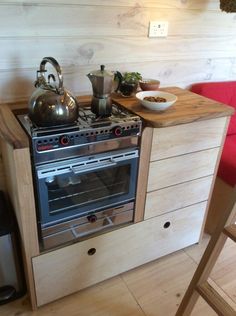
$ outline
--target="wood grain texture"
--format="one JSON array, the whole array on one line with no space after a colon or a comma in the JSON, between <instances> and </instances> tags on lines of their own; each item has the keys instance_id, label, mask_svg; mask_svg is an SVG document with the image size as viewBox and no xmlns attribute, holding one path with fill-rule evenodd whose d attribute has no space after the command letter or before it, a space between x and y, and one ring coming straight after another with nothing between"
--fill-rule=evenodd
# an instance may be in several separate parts
<instances>
[{"instance_id":1,"label":"wood grain texture","mask_svg":"<svg viewBox=\"0 0 236 316\"><path fill-rule=\"evenodd\" d=\"M219 10L219 4L214 0L210 0L206 2L205 0L200 0L197 2L193 0L184 1L174 0L169 2L164 0L159 0L158 2L154 0L117 0L114 4L109 0L70 0L66 2L67 5L94 5L99 6L97 5L104 6L108 5L115 6L124 6L131 7L135 6L140 7L153 7L172 8L176 9L178 8L199 9L201 10L206 8L211 9ZM5 0L0 2L3 5L9 4L14 5L29 5L33 4L50 5L56 5L58 4L65 5L65 1L66 0L40 0L40 2L37 0L24 0L26 1L18 0Z\"/></svg>"},{"instance_id":2,"label":"wood grain texture","mask_svg":"<svg viewBox=\"0 0 236 316\"><path fill-rule=\"evenodd\" d=\"M62 62L58 59L62 67L65 87L76 95L92 94L92 87L87 75L91 70L99 69L100 64L93 64L93 60L95 56L100 55L103 62L107 54L106 68L112 70L119 70L123 72L128 71L138 71L142 74L144 78L156 78L160 79L162 87L171 86L178 86L184 88L194 82L201 81L209 81L230 80L234 80L236 72L233 58L214 58L186 59L185 57L178 59L175 54L175 59L167 60L162 60L157 56L155 61L145 61L145 57L139 58L139 61L127 63L127 54L122 55L123 63L114 63L115 60L120 58L122 50L116 50L116 54L109 54L110 50L97 54L97 52L90 54L91 50L89 47L88 52L84 56L84 64L76 66L71 60L67 60L67 56L62 59ZM9 102L13 101L17 102L30 97L34 90L34 83L36 74L41 58L35 64L35 68L28 68L21 63L17 58L9 58L9 53L7 64L11 69L0 70L0 82L3 82L0 86L0 102ZM41 57L49 54L48 50L42 50ZM51 51L55 51L51 40L48 46L52 45ZM28 58L23 58L24 62L28 64ZM15 64L14 68L11 67L11 63ZM82 57L76 57L76 61ZM175 50L174 46L171 50ZM147 54L144 51L144 56Z\"/></svg>"},{"instance_id":3,"label":"wood grain texture","mask_svg":"<svg viewBox=\"0 0 236 316\"><path fill-rule=\"evenodd\" d=\"M225 228L224 233L229 237L235 242L236 242L236 224L233 224L229 225L229 226Z\"/></svg>"},{"instance_id":4,"label":"wood grain texture","mask_svg":"<svg viewBox=\"0 0 236 316\"><path fill-rule=\"evenodd\" d=\"M13 36L48 36L48 29L50 29L51 36L72 36L77 35L84 36L86 31L88 36L94 35L94 30L96 30L96 35L105 36L109 36L113 35L120 36L146 36L149 21L156 20L170 20L176 27L169 27L169 36L197 35L203 35L216 36L215 28L216 22L222 33L234 34L234 27L230 28L234 19L232 14L227 16L214 10L191 10L184 8L181 9L181 20L177 13L178 9L174 8L152 7L140 6L136 4L130 7L109 5L96 6L92 5L64 5L66 4L59 5L51 3L46 6L40 5L40 0L38 3L25 5L6 5L1 7L0 16L0 37ZM7 34L3 31L7 20L8 26ZM57 19L51 21L51 16L56 13ZM37 21L40 17L40 23ZM203 22L207 20L207 24Z\"/></svg>"},{"instance_id":5,"label":"wood grain texture","mask_svg":"<svg viewBox=\"0 0 236 316\"><path fill-rule=\"evenodd\" d=\"M36 309L35 292L34 281L31 258L39 254L39 249L35 203L34 197L32 176L30 156L29 148L14 149L8 142L2 141L1 147L2 149L3 159L5 171L7 175L6 180L6 189L12 203L17 220L23 246L23 255L25 270L25 274L27 282L29 294L31 301L32 307Z\"/></svg>"},{"instance_id":6,"label":"wood grain texture","mask_svg":"<svg viewBox=\"0 0 236 316\"><path fill-rule=\"evenodd\" d=\"M216 297L216 293L212 292L206 283L226 242L227 236L222 233L225 226L231 225L235 222L236 218L236 186L232 193L229 204L225 206L224 212L222 212L218 222L205 251L183 298L176 314L176 316L186 316L190 315L193 308L197 300L200 292L202 296L211 306L218 314L223 316L226 315L235 315L236 311L230 308L226 302L224 303L220 300L218 294Z\"/></svg>"},{"instance_id":7,"label":"wood grain texture","mask_svg":"<svg viewBox=\"0 0 236 316\"><path fill-rule=\"evenodd\" d=\"M153 161L175 156L206 149L217 147L221 145L226 123L227 117L220 118L196 122L191 123L187 124L163 128L155 128L152 142L151 161Z\"/></svg>"},{"instance_id":8,"label":"wood grain texture","mask_svg":"<svg viewBox=\"0 0 236 316\"><path fill-rule=\"evenodd\" d=\"M216 177L216 179L212 194L211 202L209 206L208 215L206 221L205 227L205 231L210 234L212 234L215 229L217 223L221 214L227 204L229 203L231 194L232 194L233 188L218 177Z\"/></svg>"},{"instance_id":9,"label":"wood grain texture","mask_svg":"<svg viewBox=\"0 0 236 316\"><path fill-rule=\"evenodd\" d=\"M177 87L169 87L162 90L176 95L178 98L174 105L165 111L161 112L150 110L142 107L138 100L134 98L125 98L113 96L113 100L125 106L132 111L137 114L153 127L163 127L187 123L215 118L223 116L229 116L234 113L234 109L231 107L218 102L214 101L191 92Z\"/></svg>"},{"instance_id":10,"label":"wood grain texture","mask_svg":"<svg viewBox=\"0 0 236 316\"><path fill-rule=\"evenodd\" d=\"M24 1L16 0L6 0L0 2L0 41L1 45L0 60L0 101L17 100L29 97L33 90L33 84L37 68L42 58L48 55L54 56L62 66L65 73L65 85L76 94L91 93L91 84L85 75L90 71L98 68L100 64L106 64L111 70L130 71L140 71L145 78L159 78L162 86L176 85L187 88L191 83L202 81L226 80L235 79L235 26L233 14L225 14L219 10L219 0L190 0L186 1L178 0L167 1L163 0L130 0L126 1L92 0L69 1L61 0L28 0ZM167 20L169 24L169 33L167 38L148 38L148 28L150 20ZM54 14L57 18L52 23Z\"/></svg>"},{"instance_id":11,"label":"wood grain texture","mask_svg":"<svg viewBox=\"0 0 236 316\"><path fill-rule=\"evenodd\" d=\"M131 270L121 275L105 281L91 287L39 308L36 313L30 310L30 306L27 297L22 298L7 304L1 306L1 316L23 315L32 316L52 316L53 313L58 316L70 315L71 316L103 316L107 315L126 316L142 316L147 315L164 316L173 316L175 313L183 295L196 268L196 261L183 251L179 251ZM233 265L236 256L234 248L225 247L222 253L222 264L219 271L228 271ZM195 307L192 314L194 316L216 316L215 312L212 310L204 300L200 298ZM201 256L202 247L207 244L208 238L204 238L204 242L190 247L196 254ZM215 282L210 280L224 296L229 301L228 292L217 286ZM236 283L234 277L231 277L232 283ZM120 307L125 305L125 309ZM235 301L234 306L236 307Z\"/></svg>"},{"instance_id":12,"label":"wood grain texture","mask_svg":"<svg viewBox=\"0 0 236 316\"><path fill-rule=\"evenodd\" d=\"M37 298L37 302L39 306L88 286L149 261L162 256L198 241L201 229L201 225L207 203L203 202L190 207L123 228L55 251L33 258L33 263ZM96 248L96 252L94 256L88 256L87 251L91 248ZM170 226L166 230L163 226L166 222L170 222Z\"/></svg>"},{"instance_id":13,"label":"wood grain texture","mask_svg":"<svg viewBox=\"0 0 236 316\"><path fill-rule=\"evenodd\" d=\"M210 190L212 182L212 176L210 176L175 185L147 193L146 199L145 210L145 219L146 219L179 209L199 202L208 200Z\"/></svg>"},{"instance_id":14,"label":"wood grain texture","mask_svg":"<svg viewBox=\"0 0 236 316\"><path fill-rule=\"evenodd\" d=\"M137 70L144 61L157 63L154 69L158 70L160 63L176 60L176 47L178 47L178 55L179 63L183 63L187 61L191 61L194 74L195 63L199 64L203 62L199 60L193 61L193 59L222 58L234 58L234 48L236 44L236 40L234 36L226 36L220 40L221 46L215 38L192 36L181 39L181 45L179 46L179 37L168 37L158 43L158 50L156 41L152 40L145 36L140 37L138 42L136 37L129 36L121 37L111 36L108 42L107 38L102 36L98 37L61 36L59 41L57 37L44 36L39 38L25 37L16 37L1 39L4 45L4 50L0 50L0 67L1 71L11 70L19 72L19 68L30 70L33 75L42 58L42 53L45 55L56 56L62 67L64 74L79 66L84 66L89 63L90 70L96 69L97 65L104 63L104 56L106 56L106 64L110 64L108 68L114 67L113 70L122 69L122 63L126 64L127 60L127 56L129 56L129 63L136 63ZM11 57L12 49L13 45L17 46L18 52L22 59ZM199 50L199 41L207 49ZM208 67L203 70L209 72L211 63L208 59ZM164 74L158 73L161 81ZM179 68L177 76L182 76ZM67 47L67 53L65 57L65 47ZM189 53L189 48L193 51L191 55ZM84 76L84 81L89 80ZM216 72L216 68L211 70ZM119 55L117 52L123 52ZM131 54L130 52L136 52Z\"/></svg>"},{"instance_id":15,"label":"wood grain texture","mask_svg":"<svg viewBox=\"0 0 236 316\"><path fill-rule=\"evenodd\" d=\"M143 220L144 216L145 204L148 178L149 166L151 149L153 130L153 128L147 127L145 127L142 132L142 137L140 146L141 146L139 166L138 179L136 195L135 211L135 215L134 222L138 222Z\"/></svg>"},{"instance_id":16,"label":"wood grain texture","mask_svg":"<svg viewBox=\"0 0 236 316\"><path fill-rule=\"evenodd\" d=\"M22 129L20 125L17 121L14 115L10 109L7 105L1 105L0 108L0 137L4 139L6 141L16 149L23 148L29 148L28 139L25 133Z\"/></svg>"},{"instance_id":17,"label":"wood grain texture","mask_svg":"<svg viewBox=\"0 0 236 316\"><path fill-rule=\"evenodd\" d=\"M215 166L219 150L218 148L202 151L188 154L184 155L161 160L150 163L148 183L147 191L149 192L176 184L181 183L214 174Z\"/></svg>"},{"instance_id":18,"label":"wood grain texture","mask_svg":"<svg viewBox=\"0 0 236 316\"><path fill-rule=\"evenodd\" d=\"M197 289L198 292L205 300L216 312L218 315L227 316L235 316L236 312L222 297L217 291L214 287L207 282L203 284L198 286Z\"/></svg>"}]
</instances>

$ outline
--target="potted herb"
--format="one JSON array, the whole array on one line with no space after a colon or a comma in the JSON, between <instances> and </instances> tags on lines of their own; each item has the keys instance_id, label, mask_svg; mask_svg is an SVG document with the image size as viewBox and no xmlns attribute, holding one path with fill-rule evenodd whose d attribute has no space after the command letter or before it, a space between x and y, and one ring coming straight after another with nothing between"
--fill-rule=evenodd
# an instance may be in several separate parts
<instances>
[{"instance_id":1,"label":"potted herb","mask_svg":"<svg viewBox=\"0 0 236 316\"><path fill-rule=\"evenodd\" d=\"M136 92L138 85L139 81L142 80L142 77L140 73L138 72L125 72L123 75L119 72L117 72L117 76L119 80L119 82L118 89L123 96L128 97L132 95Z\"/></svg>"}]
</instances>

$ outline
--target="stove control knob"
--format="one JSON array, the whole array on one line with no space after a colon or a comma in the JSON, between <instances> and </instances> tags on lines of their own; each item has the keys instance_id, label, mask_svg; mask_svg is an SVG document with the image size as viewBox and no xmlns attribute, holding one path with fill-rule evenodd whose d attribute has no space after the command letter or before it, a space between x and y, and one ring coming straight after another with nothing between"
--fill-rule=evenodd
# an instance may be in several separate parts
<instances>
[{"instance_id":1,"label":"stove control knob","mask_svg":"<svg viewBox=\"0 0 236 316\"><path fill-rule=\"evenodd\" d=\"M64 146L68 145L70 141L70 138L66 135L64 135L60 137L59 140L60 144Z\"/></svg>"},{"instance_id":2,"label":"stove control knob","mask_svg":"<svg viewBox=\"0 0 236 316\"><path fill-rule=\"evenodd\" d=\"M93 223L97 221L97 216L94 214L87 216L88 221L91 223Z\"/></svg>"},{"instance_id":3,"label":"stove control knob","mask_svg":"<svg viewBox=\"0 0 236 316\"><path fill-rule=\"evenodd\" d=\"M122 129L119 125L118 127L115 127L113 131L113 132L115 135L116 136L121 136L122 134Z\"/></svg>"}]
</instances>

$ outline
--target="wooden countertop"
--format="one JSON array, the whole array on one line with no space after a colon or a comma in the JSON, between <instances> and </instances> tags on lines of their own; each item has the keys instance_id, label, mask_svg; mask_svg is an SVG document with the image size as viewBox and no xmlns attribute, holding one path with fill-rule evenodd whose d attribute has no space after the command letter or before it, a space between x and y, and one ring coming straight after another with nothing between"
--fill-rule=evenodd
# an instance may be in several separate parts
<instances>
[{"instance_id":1,"label":"wooden countertop","mask_svg":"<svg viewBox=\"0 0 236 316\"><path fill-rule=\"evenodd\" d=\"M234 112L234 108L218 102L214 101L177 87L168 87L161 90L175 94L178 98L175 104L164 112L158 112L146 109L140 105L138 100L134 97L128 98L123 98L117 94L113 94L112 97L114 103L121 105L135 113L145 120L147 124L156 127L163 127L176 125L193 122L194 121L203 120L225 116L231 116ZM29 144L27 136L16 119L12 111L14 109L27 109L27 101L22 101L17 103L5 104L0 104L0 137L4 138L9 143L16 149L29 147ZM91 96L78 96L79 105L83 106L89 103L91 99Z\"/></svg>"},{"instance_id":2,"label":"wooden countertop","mask_svg":"<svg viewBox=\"0 0 236 316\"><path fill-rule=\"evenodd\" d=\"M125 98L118 95L113 94L113 101L116 103L121 105L130 110L138 115L143 119L150 125L154 127L164 127L171 126L188 123L195 121L210 119L225 116L231 116L234 112L234 108L229 106L201 96L197 94L191 92L187 90L176 87L167 87L159 90L169 92L176 95L178 99L175 104L166 110L167 111L159 112L155 111L144 108L135 97L129 98Z\"/></svg>"}]
</instances>

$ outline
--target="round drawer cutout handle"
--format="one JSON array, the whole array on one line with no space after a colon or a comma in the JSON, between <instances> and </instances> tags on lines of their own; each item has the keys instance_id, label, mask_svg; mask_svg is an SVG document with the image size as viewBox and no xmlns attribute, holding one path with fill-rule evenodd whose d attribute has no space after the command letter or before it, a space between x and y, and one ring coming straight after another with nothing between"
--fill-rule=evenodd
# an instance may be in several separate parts
<instances>
[{"instance_id":1,"label":"round drawer cutout handle","mask_svg":"<svg viewBox=\"0 0 236 316\"><path fill-rule=\"evenodd\" d=\"M94 248L90 248L87 253L89 253L87 254L91 256L94 255L96 253L96 249Z\"/></svg>"},{"instance_id":2,"label":"round drawer cutout handle","mask_svg":"<svg viewBox=\"0 0 236 316\"><path fill-rule=\"evenodd\" d=\"M162 226L166 229L169 228L171 224L169 221L167 222Z\"/></svg>"}]
</instances>

